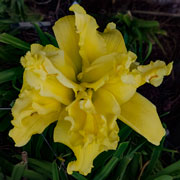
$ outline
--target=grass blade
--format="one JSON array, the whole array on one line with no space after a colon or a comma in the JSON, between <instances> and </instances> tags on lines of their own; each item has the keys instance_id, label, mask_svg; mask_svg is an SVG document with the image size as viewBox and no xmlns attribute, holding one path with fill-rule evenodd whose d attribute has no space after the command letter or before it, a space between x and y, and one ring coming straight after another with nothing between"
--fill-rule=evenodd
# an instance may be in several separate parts
<instances>
[{"instance_id":1,"label":"grass blade","mask_svg":"<svg viewBox=\"0 0 180 180\"><path fill-rule=\"evenodd\" d=\"M150 176L147 178L144 179L147 180L153 180L158 177L165 175L171 175L172 173L172 175L177 172L178 172L179 175L180 163L180 161L178 161L174 163L165 168L156 174L152 176Z\"/></svg>"},{"instance_id":2,"label":"grass blade","mask_svg":"<svg viewBox=\"0 0 180 180\"><path fill-rule=\"evenodd\" d=\"M48 44L52 44L50 42L44 33L39 26L35 23L34 22L34 26L38 34L42 45L44 46Z\"/></svg>"},{"instance_id":3,"label":"grass blade","mask_svg":"<svg viewBox=\"0 0 180 180\"><path fill-rule=\"evenodd\" d=\"M30 180L45 180L48 178L46 178L40 174L36 172L31 170L25 169L24 172L23 176L24 178L28 178ZM17 180L16 178L15 180Z\"/></svg>"},{"instance_id":4,"label":"grass blade","mask_svg":"<svg viewBox=\"0 0 180 180\"><path fill-rule=\"evenodd\" d=\"M159 146L155 147L155 148L152 153L149 165L148 165L146 170L143 175L144 177L148 177L154 168L158 159L159 159L161 153L163 148L163 144L165 139L165 137L164 137L161 142Z\"/></svg>"},{"instance_id":5,"label":"grass blade","mask_svg":"<svg viewBox=\"0 0 180 180\"><path fill-rule=\"evenodd\" d=\"M121 143L111 159L108 162L102 169L97 176L95 176L94 180L102 180L106 178L115 167L119 161L121 157L127 148L129 144L129 142L125 142Z\"/></svg>"},{"instance_id":6,"label":"grass blade","mask_svg":"<svg viewBox=\"0 0 180 180\"><path fill-rule=\"evenodd\" d=\"M55 47L59 47L55 37L48 33L49 32L44 32L44 33L50 40Z\"/></svg>"},{"instance_id":7,"label":"grass blade","mask_svg":"<svg viewBox=\"0 0 180 180\"><path fill-rule=\"evenodd\" d=\"M139 145L124 157L124 158L120 160L119 165L117 172L119 172L118 176L118 180L122 180L124 177L124 175L126 171L127 167L131 161L133 159L134 155L137 151L138 150L143 146L145 142L144 142Z\"/></svg>"},{"instance_id":8,"label":"grass blade","mask_svg":"<svg viewBox=\"0 0 180 180\"><path fill-rule=\"evenodd\" d=\"M21 40L20 39L15 37L11 35L6 33L2 33L1 35L0 33L0 42L11 45L12 46L19 49L27 51L30 49L30 45L27 43Z\"/></svg>"},{"instance_id":9,"label":"grass blade","mask_svg":"<svg viewBox=\"0 0 180 180\"><path fill-rule=\"evenodd\" d=\"M76 179L79 180L87 180L84 176L76 172L73 172L72 176Z\"/></svg>"},{"instance_id":10,"label":"grass blade","mask_svg":"<svg viewBox=\"0 0 180 180\"><path fill-rule=\"evenodd\" d=\"M59 172L60 178L60 180L68 180L68 178L65 170L61 167L60 170L60 174Z\"/></svg>"},{"instance_id":11,"label":"grass blade","mask_svg":"<svg viewBox=\"0 0 180 180\"><path fill-rule=\"evenodd\" d=\"M148 45L148 50L146 56L143 61L142 64L147 60L150 55L152 51L152 44L149 40Z\"/></svg>"},{"instance_id":12,"label":"grass blade","mask_svg":"<svg viewBox=\"0 0 180 180\"><path fill-rule=\"evenodd\" d=\"M0 72L0 84L4 83L5 82L12 81L14 77L21 75L23 70L22 69L21 67L16 67L18 68L13 68L6 70Z\"/></svg>"},{"instance_id":13,"label":"grass blade","mask_svg":"<svg viewBox=\"0 0 180 180\"><path fill-rule=\"evenodd\" d=\"M56 161L53 161L52 166L52 172L53 180L60 180L59 176L59 172L58 167Z\"/></svg>"},{"instance_id":14,"label":"grass blade","mask_svg":"<svg viewBox=\"0 0 180 180\"><path fill-rule=\"evenodd\" d=\"M151 21L135 18L134 19L135 26L136 26L140 28L150 28L159 27L160 25L158 21Z\"/></svg>"},{"instance_id":15,"label":"grass blade","mask_svg":"<svg viewBox=\"0 0 180 180\"><path fill-rule=\"evenodd\" d=\"M121 161L120 159L118 170L117 171L119 172L118 179L116 180L122 180L123 178L128 165L131 161L133 157L134 156L125 156Z\"/></svg>"},{"instance_id":16,"label":"grass blade","mask_svg":"<svg viewBox=\"0 0 180 180\"><path fill-rule=\"evenodd\" d=\"M119 135L121 142L124 142L126 140L133 130L128 126L123 127L121 130L120 130L118 135Z\"/></svg>"},{"instance_id":17,"label":"grass blade","mask_svg":"<svg viewBox=\"0 0 180 180\"><path fill-rule=\"evenodd\" d=\"M16 67L18 68L13 68L6 70L0 72L0 84L4 83L5 82L12 81L14 77L15 77L21 74L22 72L22 68L20 67Z\"/></svg>"},{"instance_id":18,"label":"grass blade","mask_svg":"<svg viewBox=\"0 0 180 180\"><path fill-rule=\"evenodd\" d=\"M18 164L14 166L13 171L11 176L11 180L21 180L21 179L23 176L24 171L26 167L26 165L22 164Z\"/></svg>"},{"instance_id":19,"label":"grass blade","mask_svg":"<svg viewBox=\"0 0 180 180\"><path fill-rule=\"evenodd\" d=\"M156 180L173 180L173 177L168 175L165 175L161 176L157 178L153 179Z\"/></svg>"}]
</instances>

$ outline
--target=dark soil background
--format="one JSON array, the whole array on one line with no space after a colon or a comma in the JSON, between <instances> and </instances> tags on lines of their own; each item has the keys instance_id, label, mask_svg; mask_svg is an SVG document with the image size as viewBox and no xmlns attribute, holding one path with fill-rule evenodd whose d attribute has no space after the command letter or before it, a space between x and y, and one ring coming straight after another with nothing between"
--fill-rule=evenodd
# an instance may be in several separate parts
<instances>
[{"instance_id":1,"label":"dark soil background","mask_svg":"<svg viewBox=\"0 0 180 180\"><path fill-rule=\"evenodd\" d=\"M151 55L146 62L147 64L151 60L156 60L158 59L163 60L167 63L173 61L174 61L174 67L172 72L170 76L165 77L163 84L157 88L147 84L137 90L154 103L157 107L159 115L163 115L165 113L166 115L162 116L161 120L167 124L169 134L166 140L166 146L169 148L176 149L180 152L180 79L180 33L180 0L105 0L81 0L80 4L84 7L89 14L96 16L99 26L104 27L108 17L110 17L118 12L126 13L129 10L133 16L148 20L155 20L159 21L162 29L166 30L168 35L167 37L163 36L164 37L159 36L160 41L165 50L166 54L163 54L160 48L156 45L153 46L152 54ZM44 21L49 21L53 24L57 19L70 13L68 9L73 2L72 0L27 0L26 3L33 11L41 13L44 17ZM37 38L32 31L26 31L22 32L24 39L28 38L27 41L33 41ZM47 27L43 30L51 32L51 27L47 28Z\"/></svg>"}]
</instances>

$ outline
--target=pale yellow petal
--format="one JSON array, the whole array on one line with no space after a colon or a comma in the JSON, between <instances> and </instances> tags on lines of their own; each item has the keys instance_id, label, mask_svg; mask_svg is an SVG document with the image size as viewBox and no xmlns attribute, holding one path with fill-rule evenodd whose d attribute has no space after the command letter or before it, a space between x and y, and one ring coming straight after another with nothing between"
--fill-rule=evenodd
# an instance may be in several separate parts
<instances>
[{"instance_id":1,"label":"pale yellow petal","mask_svg":"<svg viewBox=\"0 0 180 180\"><path fill-rule=\"evenodd\" d=\"M52 65L54 64L48 59L45 59L45 61L43 61L43 66L47 73L47 74L51 75L56 76L56 77L59 82L60 83L64 86L71 89L68 90L67 88L67 91L72 91L72 88L75 92L81 89L80 85L75 82L72 80L66 77L62 72L58 70L55 66L58 66L58 62L56 65Z\"/></svg>"},{"instance_id":2,"label":"pale yellow petal","mask_svg":"<svg viewBox=\"0 0 180 180\"><path fill-rule=\"evenodd\" d=\"M141 80L141 76L137 73L127 72L129 71L124 70L124 68L123 67L121 71L121 68L120 71L116 74L114 76L110 77L109 81L106 82L102 88L107 90L112 93L120 105L126 102L135 94L137 87L139 87Z\"/></svg>"},{"instance_id":3,"label":"pale yellow petal","mask_svg":"<svg viewBox=\"0 0 180 180\"><path fill-rule=\"evenodd\" d=\"M39 44L32 44L30 50L31 48L31 52L33 55L38 54L47 55L45 56L49 57L53 56L57 54L59 50L60 49L56 47L50 44L49 44L45 46L43 46Z\"/></svg>"},{"instance_id":4,"label":"pale yellow petal","mask_svg":"<svg viewBox=\"0 0 180 180\"><path fill-rule=\"evenodd\" d=\"M135 95L126 103L121 106L121 110L120 119L122 121L126 124L132 128L137 132L146 138L147 140L156 145L160 145L159 144L162 138L165 134L165 130L162 125L159 118L157 113L156 108L151 102L141 95L137 93L135 93Z\"/></svg>"},{"instance_id":5,"label":"pale yellow petal","mask_svg":"<svg viewBox=\"0 0 180 180\"><path fill-rule=\"evenodd\" d=\"M104 31L104 33L102 33L102 37L103 37L106 43L107 51L108 55L109 54L113 52L126 53L127 51L123 37L120 31L116 29L116 24L112 23L109 23L106 27Z\"/></svg>"},{"instance_id":6,"label":"pale yellow petal","mask_svg":"<svg viewBox=\"0 0 180 180\"><path fill-rule=\"evenodd\" d=\"M89 90L89 92L80 92L77 97L75 101L66 108L63 113L60 114L59 119L54 131L54 141L63 143L70 147L74 153L76 157L75 161L69 163L67 169L68 173L71 174L75 171L79 171L81 174L86 175L90 172L93 166L93 160L102 152L111 149L115 149L119 140L118 133L119 130L116 121L117 115L115 115L119 113L119 107L116 101L111 97L106 101L106 105L109 101L113 106L113 110L112 114L108 109L103 110L99 108L96 112L96 108L93 104L93 100L91 102L92 90ZM94 102L97 106L99 101L95 99L98 97L94 97Z\"/></svg>"},{"instance_id":7,"label":"pale yellow petal","mask_svg":"<svg viewBox=\"0 0 180 180\"><path fill-rule=\"evenodd\" d=\"M74 147L73 150L74 153L77 159L76 161L73 161L68 164L67 170L68 174L72 174L74 170L75 171L79 171L79 173L80 173L86 176L86 175L90 173L92 168L94 167L93 165L93 161L96 157L98 155L102 152L98 150L100 145L97 143L93 142L84 147L78 146Z\"/></svg>"},{"instance_id":8,"label":"pale yellow petal","mask_svg":"<svg viewBox=\"0 0 180 180\"><path fill-rule=\"evenodd\" d=\"M103 77L104 76L111 72L116 65L116 54L114 53L115 54L111 54L103 56L99 58L87 68L81 73L78 75L78 79L82 82L92 83L97 81Z\"/></svg>"},{"instance_id":9,"label":"pale yellow petal","mask_svg":"<svg viewBox=\"0 0 180 180\"><path fill-rule=\"evenodd\" d=\"M43 96L52 97L64 104L68 104L71 103L74 98L74 94L73 90L68 87L67 87L62 83L66 83L67 80L68 82L73 88L76 84L73 80L74 77L75 79L75 75L72 68L67 68L71 66L68 66L64 60L63 56L63 52L58 50L59 51L53 51L56 53L48 53L48 49L55 48L52 46L47 46L43 48L47 50L45 51L39 51L39 54L31 54L29 51L26 55L26 56L21 59L21 62L25 68L24 75L23 79L25 79L23 83L27 83L30 86L37 90L39 90L41 95ZM37 45L36 45L31 46L35 49ZM49 57L45 56L47 52ZM61 52L62 52L62 56L61 57ZM59 83L59 79L61 80ZM60 62L57 61L59 60Z\"/></svg>"},{"instance_id":10,"label":"pale yellow petal","mask_svg":"<svg viewBox=\"0 0 180 180\"><path fill-rule=\"evenodd\" d=\"M92 62L90 66L85 69L84 70L83 72L78 75L78 77L79 81L89 83L94 83L99 80L108 75L114 74L118 72L120 67L124 69L128 69L128 72L131 64L135 61L136 57L135 53L129 52L125 54L119 53L114 53L103 56L96 59L96 60Z\"/></svg>"},{"instance_id":11,"label":"pale yellow petal","mask_svg":"<svg viewBox=\"0 0 180 180\"><path fill-rule=\"evenodd\" d=\"M25 125L21 126L14 126L14 128L9 132L9 136L12 137L15 142L15 146L23 146L30 140L31 136L35 134L39 134L43 132L46 127L47 127L53 122L57 120L57 113L53 112L54 113L49 113L45 115L42 115L34 114L25 118L24 117L23 124Z\"/></svg>"},{"instance_id":12,"label":"pale yellow petal","mask_svg":"<svg viewBox=\"0 0 180 180\"><path fill-rule=\"evenodd\" d=\"M172 67L173 63L170 63L166 66L165 62L158 60L154 62L151 61L150 64L146 65L142 65L137 67L137 70L142 73L142 83L140 84L144 84L146 82L150 83L156 87L160 85L162 83L164 76L166 76L170 74L172 70Z\"/></svg>"},{"instance_id":13,"label":"pale yellow petal","mask_svg":"<svg viewBox=\"0 0 180 180\"><path fill-rule=\"evenodd\" d=\"M71 103L74 98L74 95L73 90L68 88L63 85L57 80L56 76L50 75L46 75L44 79L41 78L41 74L38 73L40 72L36 72L29 70L25 70L24 75L24 82L25 80L28 84L29 85L35 89L40 91L40 95L47 97L51 97L66 105Z\"/></svg>"},{"instance_id":14,"label":"pale yellow petal","mask_svg":"<svg viewBox=\"0 0 180 180\"><path fill-rule=\"evenodd\" d=\"M31 136L38 133L38 134L42 133L47 126L53 122L57 120L59 113L61 109L61 104L55 100L51 98L43 97L38 94L38 91L32 90L26 90L22 92L21 92L12 109L12 113L14 118L11 122L14 126L14 128L9 132L9 136L12 137L15 142L16 147L17 146L22 146L24 145L30 140Z\"/></svg>"},{"instance_id":15,"label":"pale yellow petal","mask_svg":"<svg viewBox=\"0 0 180 180\"><path fill-rule=\"evenodd\" d=\"M68 57L69 57L73 64L76 72L77 73L81 71L81 58L79 54L79 46L78 44L79 40L79 36L76 32L75 25L75 17L71 15L70 16L66 16L62 18L59 19L55 24L53 28L58 44L60 47Z\"/></svg>"},{"instance_id":16,"label":"pale yellow petal","mask_svg":"<svg viewBox=\"0 0 180 180\"><path fill-rule=\"evenodd\" d=\"M77 30L78 35L79 33L79 38L80 54L83 59L83 67L86 67L97 58L106 54L106 45L104 40L96 29L98 28L98 26L95 19L86 13L84 9L77 4L75 4L70 7L70 11L73 11L75 14L75 23Z\"/></svg>"},{"instance_id":17,"label":"pale yellow petal","mask_svg":"<svg viewBox=\"0 0 180 180\"><path fill-rule=\"evenodd\" d=\"M120 107L117 101L113 95L112 95L108 90L101 88L99 89L95 92L93 94L92 101L97 111L98 112L103 115L109 117L107 116L112 116L112 115L116 116L120 115Z\"/></svg>"}]
</instances>

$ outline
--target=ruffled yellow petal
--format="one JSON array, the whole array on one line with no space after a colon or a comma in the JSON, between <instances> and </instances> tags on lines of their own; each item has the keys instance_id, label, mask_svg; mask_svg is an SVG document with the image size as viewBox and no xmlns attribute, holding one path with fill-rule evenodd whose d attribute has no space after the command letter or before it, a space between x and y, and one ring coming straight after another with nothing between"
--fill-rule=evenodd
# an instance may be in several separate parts
<instances>
[{"instance_id":1,"label":"ruffled yellow petal","mask_svg":"<svg viewBox=\"0 0 180 180\"><path fill-rule=\"evenodd\" d=\"M95 82L102 78L104 76L110 73L116 66L116 58L117 54L115 53L107 55L101 57L96 60L87 68L81 73L78 75L78 79L82 82L85 82L90 83Z\"/></svg>"},{"instance_id":2,"label":"ruffled yellow petal","mask_svg":"<svg viewBox=\"0 0 180 180\"><path fill-rule=\"evenodd\" d=\"M103 37L106 43L107 51L108 55L109 54L113 52L123 53L127 53L127 51L124 41L123 37L121 33L121 32L116 29L116 24L112 23L109 23L106 27L104 31L104 33L102 33L102 37Z\"/></svg>"},{"instance_id":3,"label":"ruffled yellow petal","mask_svg":"<svg viewBox=\"0 0 180 180\"><path fill-rule=\"evenodd\" d=\"M173 63L170 63L166 66L165 62L158 60L154 62L151 61L149 65L142 65L137 67L137 70L142 73L142 81L141 85L145 83L146 82L147 82L155 86L156 87L160 85L162 83L164 76L166 76L170 74L172 70L172 67Z\"/></svg>"},{"instance_id":4,"label":"ruffled yellow petal","mask_svg":"<svg viewBox=\"0 0 180 180\"><path fill-rule=\"evenodd\" d=\"M32 90L25 90L18 96L20 97L16 100L15 104L12 109L12 112L14 119L11 121L14 126L14 128L9 132L9 136L12 137L15 142L16 147L17 146L22 146L26 144L30 139L33 134L39 134L43 132L43 131L48 125L57 120L59 113L61 109L61 104L55 100L51 98L43 97L38 94L38 91Z\"/></svg>"},{"instance_id":5,"label":"ruffled yellow petal","mask_svg":"<svg viewBox=\"0 0 180 180\"><path fill-rule=\"evenodd\" d=\"M132 62L134 62L136 58L136 56L134 53L130 52L129 52L125 54L119 53L114 53L103 56L99 58L92 62L90 66L85 69L84 70L83 72L78 75L78 77L79 81L89 83L93 83L100 80L102 78L107 75L110 75L115 73L118 72L120 67L124 69L129 69L130 66Z\"/></svg>"},{"instance_id":6,"label":"ruffled yellow petal","mask_svg":"<svg viewBox=\"0 0 180 180\"><path fill-rule=\"evenodd\" d=\"M67 57L71 60L76 73L80 72L81 70L81 58L79 54L79 47L78 43L79 39L79 35L76 33L75 24L75 17L71 15L70 16L66 16L58 20L53 27L54 32L59 46L64 52Z\"/></svg>"},{"instance_id":7,"label":"ruffled yellow petal","mask_svg":"<svg viewBox=\"0 0 180 180\"><path fill-rule=\"evenodd\" d=\"M81 174L86 175L90 172L93 165L93 161L97 155L106 150L111 149L115 149L119 140L118 135L118 127L116 121L117 115L114 115L119 113L119 107L117 103L114 98L110 95L109 99L105 100L106 104L111 102L112 103L108 106L113 105L113 110L112 114L107 108L103 111L103 109L98 109L97 112L95 107L99 102L98 98L95 94L94 101L91 100L92 92L90 89L89 92L83 92L79 93L77 99L73 103L69 105L59 117L58 123L54 131L54 140L57 142L61 142L65 144L72 149L76 157L75 161L69 163L67 170L70 175L74 171L79 171ZM107 94L103 92L103 96L109 94L107 91ZM103 97L100 97L101 101ZM93 101L96 105L93 105Z\"/></svg>"},{"instance_id":8,"label":"ruffled yellow petal","mask_svg":"<svg viewBox=\"0 0 180 180\"><path fill-rule=\"evenodd\" d=\"M160 145L159 144L162 138L165 134L165 132L164 128L163 128L156 110L156 107L149 101L144 97L141 95L137 93L135 93L135 95L126 103L121 106L121 111L120 120L121 120L136 131L137 132L146 138L147 140L156 145Z\"/></svg>"},{"instance_id":9,"label":"ruffled yellow petal","mask_svg":"<svg viewBox=\"0 0 180 180\"><path fill-rule=\"evenodd\" d=\"M77 4L75 4L70 7L70 11L73 11L75 14L75 23L77 30L78 35L79 33L79 42L80 50L79 52L81 56L83 59L83 66L86 67L97 58L106 54L106 44L104 40L96 29L98 28L98 26L95 19L86 13L84 9L80 6Z\"/></svg>"},{"instance_id":10,"label":"ruffled yellow petal","mask_svg":"<svg viewBox=\"0 0 180 180\"><path fill-rule=\"evenodd\" d=\"M49 66L50 63L57 69L56 71L59 71L64 74L64 76L71 80L75 82L76 80L76 76L75 71L73 67L73 64L69 58L63 51L51 45L47 45L44 47L38 44L32 44L31 47L31 52L27 52L27 53L24 58L23 56L21 59L21 64L26 68L30 68L35 67L33 68L38 68L42 65L46 66L45 65L45 62L48 61L50 62L48 65Z\"/></svg>"},{"instance_id":11,"label":"ruffled yellow petal","mask_svg":"<svg viewBox=\"0 0 180 180\"><path fill-rule=\"evenodd\" d=\"M50 52L55 55L51 55L51 57L49 52L49 57L40 54L47 53L43 51L39 51L39 54L36 54L35 51L37 45L33 45L32 47L34 55L29 52L26 55L26 56L21 59L21 62L25 68L24 77L24 81L26 81L28 85L34 88L35 89L40 91L40 95L48 97L52 97L64 104L67 104L71 103L74 98L74 95L73 90L66 87L61 83L58 80L58 76L62 75L61 71L60 71L54 67L53 63L60 66L59 64L55 62L58 57L57 53L61 51L56 52L56 54ZM51 48L51 46L46 46L45 48L41 47L42 48L47 50L47 48ZM65 66L61 65L63 66L59 69L64 68L65 71L66 70ZM63 60L60 58L59 59L63 64ZM51 58L51 61L48 59Z\"/></svg>"}]
</instances>

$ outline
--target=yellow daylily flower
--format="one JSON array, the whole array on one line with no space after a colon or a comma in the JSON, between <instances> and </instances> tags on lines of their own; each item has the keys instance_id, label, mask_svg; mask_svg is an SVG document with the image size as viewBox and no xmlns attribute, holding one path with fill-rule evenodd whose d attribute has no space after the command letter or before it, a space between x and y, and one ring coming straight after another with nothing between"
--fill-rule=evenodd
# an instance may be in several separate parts
<instances>
[{"instance_id":1,"label":"yellow daylily flower","mask_svg":"<svg viewBox=\"0 0 180 180\"><path fill-rule=\"evenodd\" d=\"M38 44L31 45L31 50L25 56L21 58L21 63L25 69L23 79L23 86L12 110L13 119L12 123L14 127L8 134L14 139L16 146L23 146L28 142L33 134L42 133L45 128L54 121L58 121L54 131L54 141L62 143L70 147L76 156L76 160L68 164L67 170L70 175L74 171L78 171L84 175L90 173L93 166L93 161L101 152L116 149L119 139L118 135L119 129L116 121L118 118L147 139L151 143L158 145L165 133L154 105L144 97L136 92L137 88L145 83L150 83L155 86L160 85L164 76L169 75L172 68L172 63L167 65L161 61L152 62L148 65L138 65L136 61L136 56L133 52L127 51L122 35L116 28L115 23L109 23L103 32L97 31L98 26L95 19L86 13L86 12L79 4L74 4L69 9L76 14L63 17L55 23L53 29L60 49L50 45L44 47Z\"/></svg>"}]
</instances>

